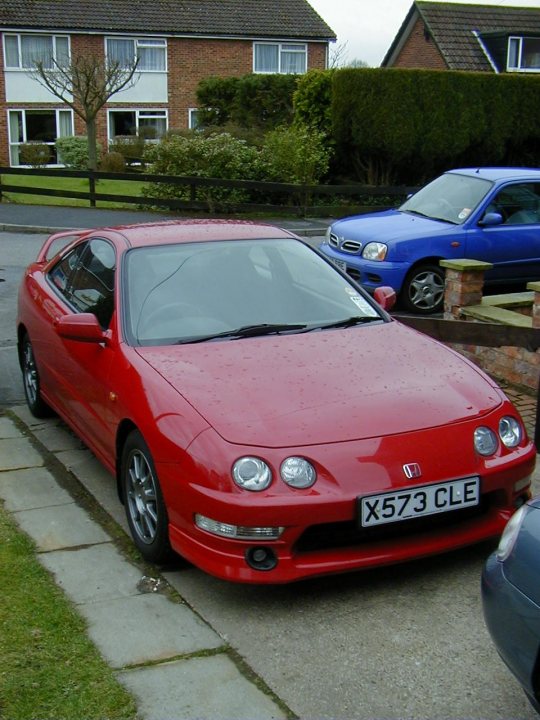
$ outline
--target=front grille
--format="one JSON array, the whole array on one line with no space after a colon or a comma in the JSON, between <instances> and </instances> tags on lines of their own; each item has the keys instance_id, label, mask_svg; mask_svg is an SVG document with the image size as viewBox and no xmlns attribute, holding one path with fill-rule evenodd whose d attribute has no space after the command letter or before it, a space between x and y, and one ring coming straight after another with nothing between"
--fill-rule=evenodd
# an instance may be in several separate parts
<instances>
[{"instance_id":1,"label":"front grille","mask_svg":"<svg viewBox=\"0 0 540 720\"><path fill-rule=\"evenodd\" d=\"M331 233L329 237L329 243L332 247L336 247L337 248L339 244L338 238L335 234Z\"/></svg>"},{"instance_id":2,"label":"front grille","mask_svg":"<svg viewBox=\"0 0 540 720\"><path fill-rule=\"evenodd\" d=\"M353 253L358 253L362 246L360 242L349 240L344 240L341 246L341 250L344 252Z\"/></svg>"},{"instance_id":3,"label":"front grille","mask_svg":"<svg viewBox=\"0 0 540 720\"><path fill-rule=\"evenodd\" d=\"M480 505L468 508L373 527L363 528L355 521L314 525L310 527L301 535L296 544L295 549L298 553L302 553L339 548L352 547L397 538L401 538L458 526L461 522L484 515L488 512L490 505L487 496L483 496Z\"/></svg>"}]
</instances>

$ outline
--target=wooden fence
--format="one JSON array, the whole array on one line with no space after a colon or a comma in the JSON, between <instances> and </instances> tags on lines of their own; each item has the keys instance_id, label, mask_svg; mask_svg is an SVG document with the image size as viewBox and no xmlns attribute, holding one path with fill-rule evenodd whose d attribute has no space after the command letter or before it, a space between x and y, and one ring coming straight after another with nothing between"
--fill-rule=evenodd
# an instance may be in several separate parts
<instances>
[{"instance_id":1,"label":"wooden fence","mask_svg":"<svg viewBox=\"0 0 540 720\"><path fill-rule=\"evenodd\" d=\"M270 182L177 176L154 175L141 172L117 173L59 169L35 169L0 167L0 203L3 194L8 192L85 200L94 208L99 201L108 201L156 207L163 207L173 210L192 210L210 212L276 212L294 214L299 216L314 215L321 216L342 206L344 215L353 212L364 212L396 206L418 188L404 186L328 185L304 185ZM184 189L185 199L104 193L99 191L99 181L104 179L177 186ZM82 178L88 181L88 192L35 187L9 184L9 175L60 178ZM245 201L227 200L224 196L238 190L249 199Z\"/></svg>"}]
</instances>

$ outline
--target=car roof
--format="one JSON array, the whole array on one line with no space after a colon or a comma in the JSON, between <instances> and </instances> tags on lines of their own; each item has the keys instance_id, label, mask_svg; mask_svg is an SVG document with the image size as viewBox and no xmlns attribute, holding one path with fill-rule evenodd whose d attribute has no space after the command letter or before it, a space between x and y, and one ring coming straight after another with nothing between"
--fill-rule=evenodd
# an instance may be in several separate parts
<instances>
[{"instance_id":1,"label":"car roof","mask_svg":"<svg viewBox=\"0 0 540 720\"><path fill-rule=\"evenodd\" d=\"M478 167L474 168L461 168L449 170L448 173L460 174L478 177L494 182L512 180L525 180L536 182L540 182L540 169L534 168L512 167Z\"/></svg>"},{"instance_id":2,"label":"car roof","mask_svg":"<svg viewBox=\"0 0 540 720\"><path fill-rule=\"evenodd\" d=\"M103 235L107 231L121 234L131 247L140 247L175 243L246 239L260 239L297 238L294 234L288 231L268 224L237 220L207 219L192 219L188 220L178 220L112 227L101 231ZM91 235L101 234L99 230L92 230Z\"/></svg>"}]
</instances>

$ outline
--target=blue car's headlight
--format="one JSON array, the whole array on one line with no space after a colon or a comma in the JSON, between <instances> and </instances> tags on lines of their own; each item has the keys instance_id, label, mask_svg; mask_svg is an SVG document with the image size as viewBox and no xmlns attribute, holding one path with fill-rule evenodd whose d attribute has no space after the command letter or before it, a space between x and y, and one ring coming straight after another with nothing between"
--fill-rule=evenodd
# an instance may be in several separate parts
<instances>
[{"instance_id":1,"label":"blue car's headlight","mask_svg":"<svg viewBox=\"0 0 540 720\"><path fill-rule=\"evenodd\" d=\"M374 261L383 261L386 257L388 248L385 244L378 242L368 242L362 252L362 257L367 260Z\"/></svg>"}]
</instances>

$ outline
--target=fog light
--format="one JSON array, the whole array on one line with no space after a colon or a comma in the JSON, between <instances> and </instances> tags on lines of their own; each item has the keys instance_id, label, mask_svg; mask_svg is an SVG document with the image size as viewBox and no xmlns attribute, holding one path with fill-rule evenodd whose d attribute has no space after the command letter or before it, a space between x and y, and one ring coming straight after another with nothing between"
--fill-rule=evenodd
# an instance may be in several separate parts
<instances>
[{"instance_id":1,"label":"fog light","mask_svg":"<svg viewBox=\"0 0 540 720\"><path fill-rule=\"evenodd\" d=\"M273 549L261 546L259 547L253 547L246 551L245 558L249 566L256 570L267 571L274 569L277 565L277 558Z\"/></svg>"},{"instance_id":2,"label":"fog light","mask_svg":"<svg viewBox=\"0 0 540 720\"><path fill-rule=\"evenodd\" d=\"M266 540L277 540L283 532L284 527L257 527L239 526L214 520L196 513L195 518L195 523L198 528L219 536L233 539L248 540L255 540L259 539Z\"/></svg>"}]
</instances>

